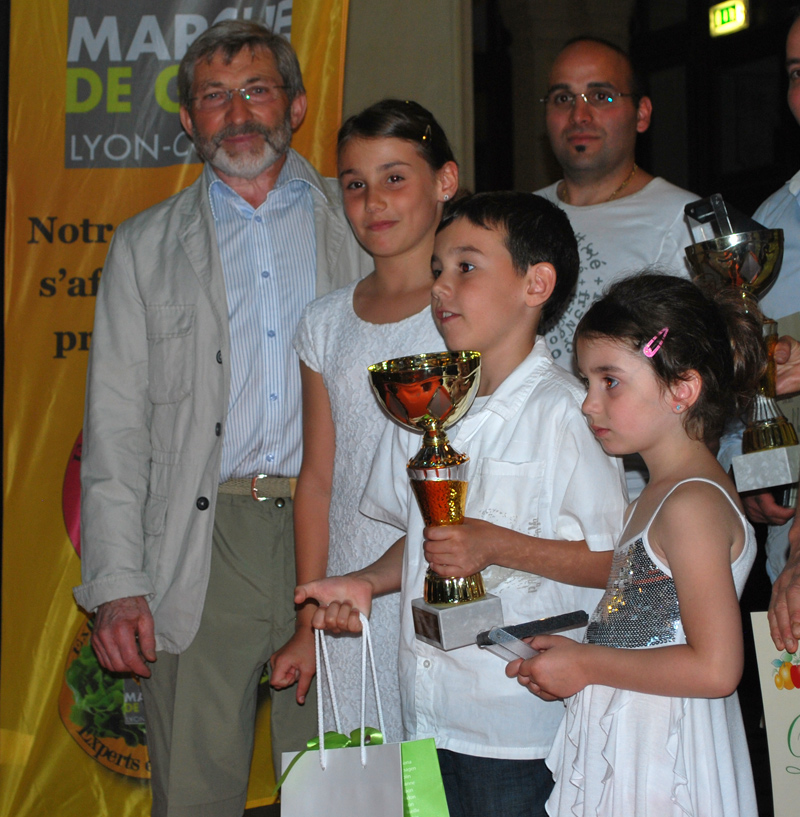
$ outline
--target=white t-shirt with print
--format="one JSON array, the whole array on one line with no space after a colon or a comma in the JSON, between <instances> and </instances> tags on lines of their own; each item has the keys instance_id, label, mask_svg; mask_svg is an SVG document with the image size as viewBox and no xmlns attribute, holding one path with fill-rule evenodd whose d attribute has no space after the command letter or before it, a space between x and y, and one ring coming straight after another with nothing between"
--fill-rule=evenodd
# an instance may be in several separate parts
<instances>
[{"instance_id":1,"label":"white t-shirt with print","mask_svg":"<svg viewBox=\"0 0 800 817\"><path fill-rule=\"evenodd\" d=\"M610 282L649 267L689 278L689 272L685 257L685 247L692 243L692 236L684 216L684 206L700 197L657 177L636 193L601 204L575 207L560 201L557 194L559 182L536 192L564 209L569 218L578 241L581 266L575 295L556 323L543 331L555 361L564 368L573 371L573 336L581 317L601 295Z\"/></svg>"}]
</instances>

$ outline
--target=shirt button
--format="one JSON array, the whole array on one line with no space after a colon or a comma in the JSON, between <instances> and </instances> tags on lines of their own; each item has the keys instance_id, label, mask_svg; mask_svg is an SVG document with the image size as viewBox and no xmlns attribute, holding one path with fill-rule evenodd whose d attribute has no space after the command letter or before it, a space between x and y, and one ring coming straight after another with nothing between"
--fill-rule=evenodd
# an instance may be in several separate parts
<instances>
[{"instance_id":1,"label":"shirt button","mask_svg":"<svg viewBox=\"0 0 800 817\"><path fill-rule=\"evenodd\" d=\"M271 463L274 462L275 458L276 457L272 454L268 454L266 457L266 460Z\"/></svg>"},{"instance_id":2,"label":"shirt button","mask_svg":"<svg viewBox=\"0 0 800 817\"><path fill-rule=\"evenodd\" d=\"M275 330L271 330L271 329L267 331L267 336L271 338L275 337L277 335L276 334Z\"/></svg>"},{"instance_id":3,"label":"shirt button","mask_svg":"<svg viewBox=\"0 0 800 817\"><path fill-rule=\"evenodd\" d=\"M216 354L216 360L220 365L222 362L222 357L221 350L217 350L219 351Z\"/></svg>"},{"instance_id":4,"label":"shirt button","mask_svg":"<svg viewBox=\"0 0 800 817\"><path fill-rule=\"evenodd\" d=\"M256 217L255 215L255 221L258 223L262 223L262 217L257 215Z\"/></svg>"},{"instance_id":5,"label":"shirt button","mask_svg":"<svg viewBox=\"0 0 800 817\"><path fill-rule=\"evenodd\" d=\"M216 423L215 428L215 433L218 438L221 434L221 427L222 429L221 423Z\"/></svg>"},{"instance_id":6,"label":"shirt button","mask_svg":"<svg viewBox=\"0 0 800 817\"><path fill-rule=\"evenodd\" d=\"M209 508L209 501L207 497L201 496L196 500L196 506L199 510L203 511Z\"/></svg>"},{"instance_id":7,"label":"shirt button","mask_svg":"<svg viewBox=\"0 0 800 817\"><path fill-rule=\"evenodd\" d=\"M270 400L273 401L273 402L278 400L278 394L276 393L271 393L270 396Z\"/></svg>"},{"instance_id":8,"label":"shirt button","mask_svg":"<svg viewBox=\"0 0 800 817\"><path fill-rule=\"evenodd\" d=\"M266 270L264 271L262 271L261 274L262 278L267 279L270 277L270 272Z\"/></svg>"},{"instance_id":9,"label":"shirt button","mask_svg":"<svg viewBox=\"0 0 800 817\"><path fill-rule=\"evenodd\" d=\"M423 665L425 668L429 668L431 665L431 661L427 659L423 661Z\"/></svg>"}]
</instances>

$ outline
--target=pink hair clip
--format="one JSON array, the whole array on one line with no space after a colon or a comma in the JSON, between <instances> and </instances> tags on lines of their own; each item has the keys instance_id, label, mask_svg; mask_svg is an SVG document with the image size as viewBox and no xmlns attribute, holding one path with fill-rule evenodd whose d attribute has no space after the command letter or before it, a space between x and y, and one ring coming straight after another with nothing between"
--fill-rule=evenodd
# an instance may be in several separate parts
<instances>
[{"instance_id":1,"label":"pink hair clip","mask_svg":"<svg viewBox=\"0 0 800 817\"><path fill-rule=\"evenodd\" d=\"M668 327L664 327L652 338L648 342L643 348L642 351L646 357L651 358L660 350L669 331Z\"/></svg>"}]
</instances>

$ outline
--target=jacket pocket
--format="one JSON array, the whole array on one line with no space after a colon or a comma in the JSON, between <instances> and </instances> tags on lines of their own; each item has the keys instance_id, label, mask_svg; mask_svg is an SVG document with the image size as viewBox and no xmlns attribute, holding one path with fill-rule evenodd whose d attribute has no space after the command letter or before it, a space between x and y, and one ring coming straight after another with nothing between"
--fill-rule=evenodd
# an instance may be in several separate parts
<instances>
[{"instance_id":1,"label":"jacket pocket","mask_svg":"<svg viewBox=\"0 0 800 817\"><path fill-rule=\"evenodd\" d=\"M148 375L149 379L148 394L150 401L155 404L176 403L191 393L194 367L194 333L195 305L149 305L146 311L146 324L148 344Z\"/></svg>"},{"instance_id":2,"label":"jacket pocket","mask_svg":"<svg viewBox=\"0 0 800 817\"><path fill-rule=\"evenodd\" d=\"M149 494L146 500L143 517L143 529L145 534L149 536L157 536L163 532L165 521L168 502L166 498L161 497Z\"/></svg>"}]
</instances>

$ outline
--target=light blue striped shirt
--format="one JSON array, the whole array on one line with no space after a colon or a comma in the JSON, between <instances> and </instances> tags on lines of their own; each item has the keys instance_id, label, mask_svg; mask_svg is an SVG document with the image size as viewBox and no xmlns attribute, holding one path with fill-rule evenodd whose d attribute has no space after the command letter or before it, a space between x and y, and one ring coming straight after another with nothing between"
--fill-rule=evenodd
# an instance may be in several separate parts
<instances>
[{"instance_id":1,"label":"light blue striped shirt","mask_svg":"<svg viewBox=\"0 0 800 817\"><path fill-rule=\"evenodd\" d=\"M312 190L313 180L291 149L274 188L256 210L218 177L207 163L205 171L227 293L231 348L231 382L228 415L225 422L220 481L262 473L274 476L297 476L302 458L302 419L299 362L291 341L304 306L316 296L316 256Z\"/></svg>"}]
</instances>

